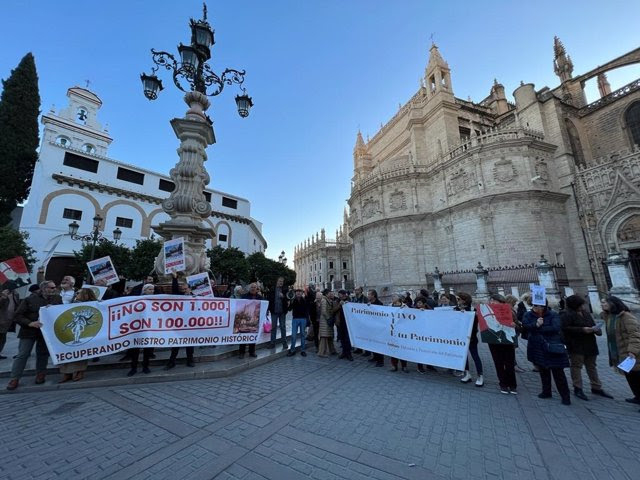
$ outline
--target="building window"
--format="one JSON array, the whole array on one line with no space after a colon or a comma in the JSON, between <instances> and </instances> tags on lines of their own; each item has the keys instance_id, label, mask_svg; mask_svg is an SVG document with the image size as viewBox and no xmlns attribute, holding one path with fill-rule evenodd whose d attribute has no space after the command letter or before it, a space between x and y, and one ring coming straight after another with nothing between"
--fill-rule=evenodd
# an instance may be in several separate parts
<instances>
[{"instance_id":1,"label":"building window","mask_svg":"<svg viewBox=\"0 0 640 480\"><path fill-rule=\"evenodd\" d=\"M344 261L342 263L342 269L347 269L347 263L348 262Z\"/></svg>"},{"instance_id":2,"label":"building window","mask_svg":"<svg viewBox=\"0 0 640 480\"><path fill-rule=\"evenodd\" d=\"M256 240L254 237L253 241L254 247L256 244Z\"/></svg>"},{"instance_id":3,"label":"building window","mask_svg":"<svg viewBox=\"0 0 640 480\"><path fill-rule=\"evenodd\" d=\"M630 133L631 140L634 145L640 145L640 102L635 102L627 111L625 114L625 121Z\"/></svg>"},{"instance_id":4,"label":"building window","mask_svg":"<svg viewBox=\"0 0 640 480\"><path fill-rule=\"evenodd\" d=\"M63 164L70 167L94 173L97 173L98 169L99 163L98 161L68 152L66 152L64 157Z\"/></svg>"},{"instance_id":5,"label":"building window","mask_svg":"<svg viewBox=\"0 0 640 480\"><path fill-rule=\"evenodd\" d=\"M82 148L83 151L90 154L95 154L96 152L96 147L90 144L84 144Z\"/></svg>"},{"instance_id":6,"label":"building window","mask_svg":"<svg viewBox=\"0 0 640 480\"><path fill-rule=\"evenodd\" d=\"M131 170L122 167L118 167L117 175L117 179L141 185L145 184L144 183L144 174Z\"/></svg>"},{"instance_id":7,"label":"building window","mask_svg":"<svg viewBox=\"0 0 640 480\"><path fill-rule=\"evenodd\" d=\"M343 275L344 282L347 282L348 280L348 275L344 274L346 275Z\"/></svg>"},{"instance_id":8,"label":"building window","mask_svg":"<svg viewBox=\"0 0 640 480\"><path fill-rule=\"evenodd\" d=\"M470 139L471 131L469 128L464 127L460 126L459 129L460 139L462 142L466 142Z\"/></svg>"},{"instance_id":9,"label":"building window","mask_svg":"<svg viewBox=\"0 0 640 480\"><path fill-rule=\"evenodd\" d=\"M71 141L68 137L64 136L58 136L56 139L56 144L57 144L64 147L70 147L71 145Z\"/></svg>"},{"instance_id":10,"label":"building window","mask_svg":"<svg viewBox=\"0 0 640 480\"><path fill-rule=\"evenodd\" d=\"M219 241L222 242L227 242L227 238L228 238L226 234L219 234L218 237Z\"/></svg>"},{"instance_id":11,"label":"building window","mask_svg":"<svg viewBox=\"0 0 640 480\"><path fill-rule=\"evenodd\" d=\"M133 220L128 218L120 217L116 217L116 221L115 223L116 227L131 228L133 227Z\"/></svg>"},{"instance_id":12,"label":"building window","mask_svg":"<svg viewBox=\"0 0 640 480\"><path fill-rule=\"evenodd\" d=\"M329 281L332 282L333 282L334 279L334 275L332 274L331 273Z\"/></svg>"},{"instance_id":13,"label":"building window","mask_svg":"<svg viewBox=\"0 0 640 480\"><path fill-rule=\"evenodd\" d=\"M211 201L211 193L205 191L204 193L203 191L203 193L205 197L206 201L210 203Z\"/></svg>"},{"instance_id":14,"label":"building window","mask_svg":"<svg viewBox=\"0 0 640 480\"><path fill-rule=\"evenodd\" d=\"M222 206L230 208L237 209L237 200L222 196Z\"/></svg>"},{"instance_id":15,"label":"building window","mask_svg":"<svg viewBox=\"0 0 640 480\"><path fill-rule=\"evenodd\" d=\"M175 184L173 182L162 179L160 179L158 188L163 191L169 192L173 192L175 188Z\"/></svg>"},{"instance_id":16,"label":"building window","mask_svg":"<svg viewBox=\"0 0 640 480\"><path fill-rule=\"evenodd\" d=\"M329 269L333 269L334 267L334 263L335 262L331 261L329 263Z\"/></svg>"},{"instance_id":17,"label":"building window","mask_svg":"<svg viewBox=\"0 0 640 480\"><path fill-rule=\"evenodd\" d=\"M63 212L63 218L73 220L81 220L82 216L82 211L68 208L65 208Z\"/></svg>"}]
</instances>

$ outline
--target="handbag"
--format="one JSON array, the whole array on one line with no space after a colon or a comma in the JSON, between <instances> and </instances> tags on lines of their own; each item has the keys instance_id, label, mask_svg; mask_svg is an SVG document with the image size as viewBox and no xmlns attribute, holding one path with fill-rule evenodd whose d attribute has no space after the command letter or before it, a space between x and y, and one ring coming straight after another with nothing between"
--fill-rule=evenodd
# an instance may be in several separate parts
<instances>
[{"instance_id":1,"label":"handbag","mask_svg":"<svg viewBox=\"0 0 640 480\"><path fill-rule=\"evenodd\" d=\"M263 325L263 329L264 333L271 333L272 327L270 316L267 316L267 317Z\"/></svg>"},{"instance_id":2,"label":"handbag","mask_svg":"<svg viewBox=\"0 0 640 480\"><path fill-rule=\"evenodd\" d=\"M545 340L543 344L543 348L547 353L556 354L564 354L567 352L566 347L563 343L552 343L548 342Z\"/></svg>"}]
</instances>

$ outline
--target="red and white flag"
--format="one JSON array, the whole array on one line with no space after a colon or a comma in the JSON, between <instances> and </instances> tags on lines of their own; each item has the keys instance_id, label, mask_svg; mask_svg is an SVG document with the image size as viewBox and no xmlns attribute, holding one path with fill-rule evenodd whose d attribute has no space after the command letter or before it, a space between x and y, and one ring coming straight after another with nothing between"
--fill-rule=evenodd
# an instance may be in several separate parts
<instances>
[{"instance_id":1,"label":"red and white flag","mask_svg":"<svg viewBox=\"0 0 640 480\"><path fill-rule=\"evenodd\" d=\"M0 284L3 284L8 281L14 281L18 287L30 284L29 274L23 257L20 256L0 262Z\"/></svg>"}]
</instances>

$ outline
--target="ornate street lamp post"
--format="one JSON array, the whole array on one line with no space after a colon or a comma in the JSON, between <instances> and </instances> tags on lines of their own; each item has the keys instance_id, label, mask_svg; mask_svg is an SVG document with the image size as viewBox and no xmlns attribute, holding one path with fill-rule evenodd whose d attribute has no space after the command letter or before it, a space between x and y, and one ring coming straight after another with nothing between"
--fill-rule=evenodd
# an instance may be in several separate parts
<instances>
[{"instance_id":1,"label":"ornate street lamp post","mask_svg":"<svg viewBox=\"0 0 640 480\"><path fill-rule=\"evenodd\" d=\"M69 230L69 234L72 240L81 241L85 243L91 243L90 261L94 260L96 244L111 241L105 237L100 229L103 219L99 214L97 214L93 219L93 230L88 234L78 235L79 225L75 220L68 225ZM113 237L115 244L121 239L122 231L117 227L113 232Z\"/></svg>"},{"instance_id":2,"label":"ornate street lamp post","mask_svg":"<svg viewBox=\"0 0 640 480\"><path fill-rule=\"evenodd\" d=\"M150 74L141 74L144 94L149 100L154 100L163 88L161 80L155 74L162 66L171 72L175 86L186 93L184 99L189 107L184 118L175 118L170 122L180 143L178 164L169 172L176 188L162 204L163 209L171 218L152 229L166 240L182 237L185 241L186 275L208 271L208 260L205 250L205 241L215 236L214 230L203 222L211 216L211 206L204 196L204 189L211 179L203 164L207 158L205 148L215 143L215 135L212 126L213 122L205 112L211 106L208 97L218 96L226 85L238 85L243 92L235 98L239 115L244 118L248 116L253 103L243 86L245 70L226 69L218 76L206 62L211 58L211 48L214 44L214 32L207 20L207 8L204 4L202 20L190 20L191 36L191 45L178 44L179 58L167 52L151 49L154 66ZM161 252L155 263L155 269L160 276L164 276L164 257Z\"/></svg>"},{"instance_id":3,"label":"ornate street lamp post","mask_svg":"<svg viewBox=\"0 0 640 480\"><path fill-rule=\"evenodd\" d=\"M279 263L286 265L287 263L287 259L284 251L282 251L278 258Z\"/></svg>"}]
</instances>

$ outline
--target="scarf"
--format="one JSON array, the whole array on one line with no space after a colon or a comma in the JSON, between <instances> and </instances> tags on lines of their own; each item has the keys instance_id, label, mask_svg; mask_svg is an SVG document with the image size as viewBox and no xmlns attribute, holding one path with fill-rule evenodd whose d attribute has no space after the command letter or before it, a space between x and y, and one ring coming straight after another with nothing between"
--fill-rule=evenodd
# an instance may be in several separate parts
<instances>
[{"instance_id":1,"label":"scarf","mask_svg":"<svg viewBox=\"0 0 640 480\"><path fill-rule=\"evenodd\" d=\"M616 366L620 363L619 359L618 348L616 338L616 329L617 325L618 315L609 315L606 321L607 343L609 355L610 365L612 366Z\"/></svg>"}]
</instances>

